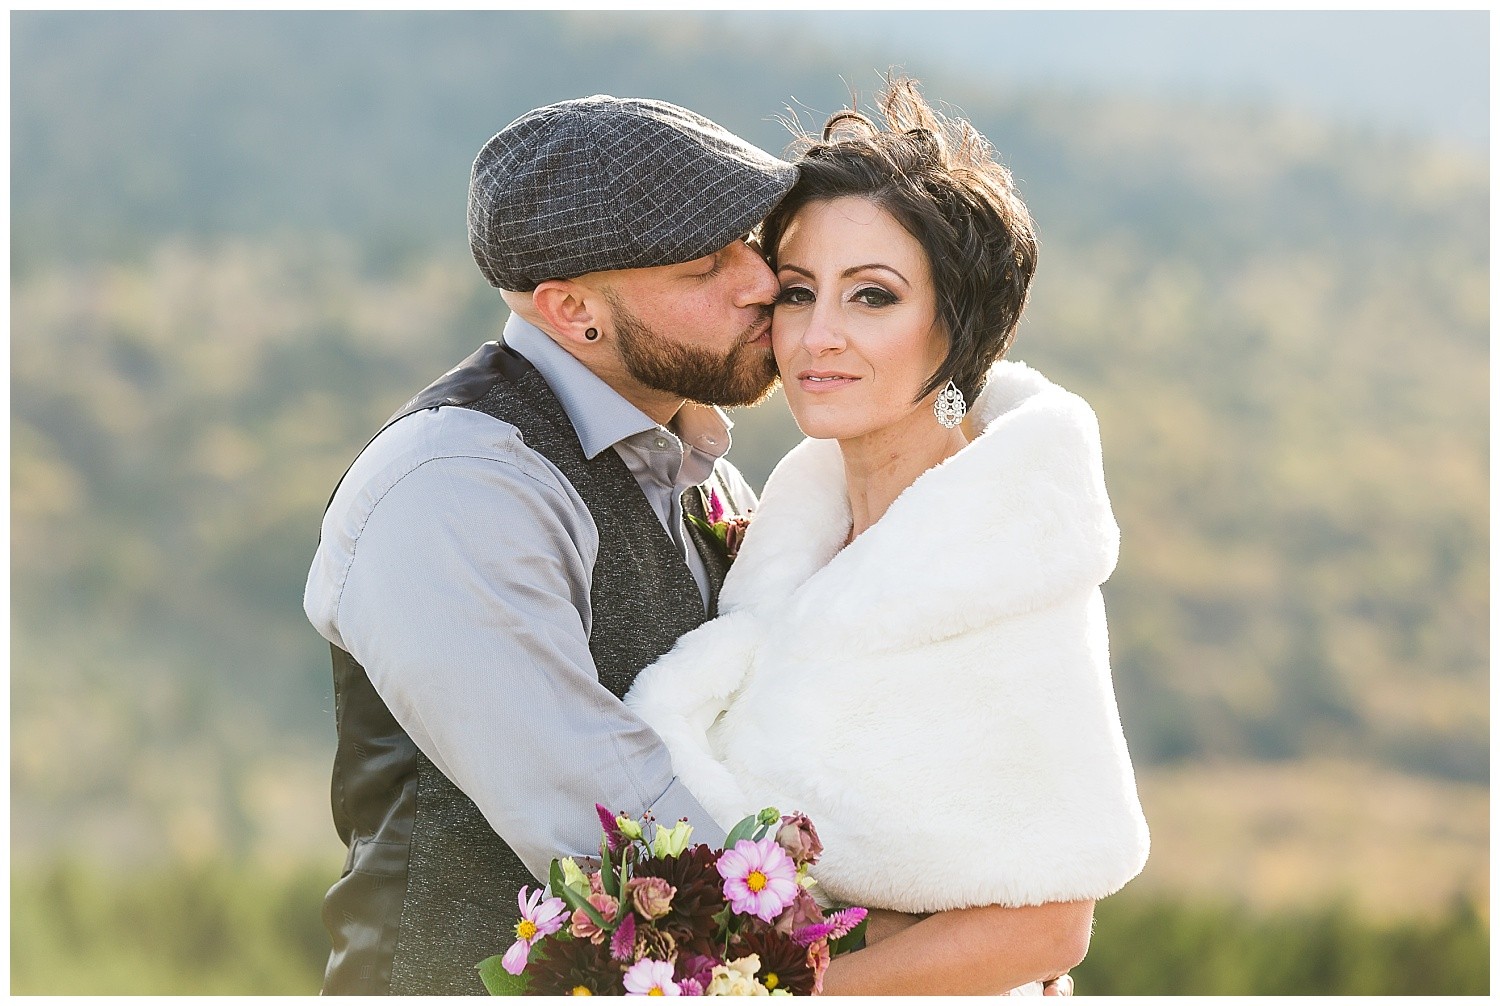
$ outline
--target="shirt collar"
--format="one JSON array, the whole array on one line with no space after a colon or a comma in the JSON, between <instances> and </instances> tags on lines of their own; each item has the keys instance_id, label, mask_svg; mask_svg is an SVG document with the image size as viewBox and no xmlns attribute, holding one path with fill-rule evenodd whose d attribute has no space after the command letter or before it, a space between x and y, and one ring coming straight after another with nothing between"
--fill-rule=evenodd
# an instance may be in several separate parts
<instances>
[{"instance_id":1,"label":"shirt collar","mask_svg":"<svg viewBox=\"0 0 1500 1006\"><path fill-rule=\"evenodd\" d=\"M585 457L591 460L611 446L646 431L661 427L545 333L513 312L504 326L504 341L536 368L559 401L574 428ZM718 459L728 450L732 423L718 407L686 402L673 420L677 431L671 431L693 449Z\"/></svg>"}]
</instances>

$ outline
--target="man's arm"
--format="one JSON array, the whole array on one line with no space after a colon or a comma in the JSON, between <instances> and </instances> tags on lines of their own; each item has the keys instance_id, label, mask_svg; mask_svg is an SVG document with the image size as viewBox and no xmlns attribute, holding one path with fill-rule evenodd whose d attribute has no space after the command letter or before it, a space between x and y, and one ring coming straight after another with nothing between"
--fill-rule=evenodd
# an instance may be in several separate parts
<instances>
[{"instance_id":1,"label":"man's arm","mask_svg":"<svg viewBox=\"0 0 1500 1006\"><path fill-rule=\"evenodd\" d=\"M688 816L705 842L723 839L710 817L674 779L670 757L654 733L599 683L587 642L590 569L598 542L582 504L551 469L518 452L515 463L495 457L441 457L421 463L380 493L353 545L333 616L341 643L362 665L391 712L423 752L470 797L533 873L543 877L552 856L596 852L599 831L594 802L635 814L649 808L663 822Z\"/></svg>"}]
</instances>

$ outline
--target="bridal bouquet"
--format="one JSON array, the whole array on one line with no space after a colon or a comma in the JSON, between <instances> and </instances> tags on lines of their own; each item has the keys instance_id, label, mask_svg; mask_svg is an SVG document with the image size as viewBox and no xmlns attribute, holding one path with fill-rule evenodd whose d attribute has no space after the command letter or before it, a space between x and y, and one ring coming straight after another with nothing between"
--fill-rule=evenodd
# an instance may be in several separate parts
<instances>
[{"instance_id":1,"label":"bridal bouquet","mask_svg":"<svg viewBox=\"0 0 1500 1006\"><path fill-rule=\"evenodd\" d=\"M552 861L548 891L522 887L517 939L505 953L487 959L478 966L487 989L495 995L739 995L818 994L829 960L856 942L866 911L855 906L825 916L808 889L816 883L806 873L823 849L811 822L801 814L783 816L772 807L742 821L729 834L722 849L688 844L692 829L685 820L668 829L658 826L648 813L639 822L596 805L603 827L599 867L586 871L570 858Z\"/></svg>"}]
</instances>

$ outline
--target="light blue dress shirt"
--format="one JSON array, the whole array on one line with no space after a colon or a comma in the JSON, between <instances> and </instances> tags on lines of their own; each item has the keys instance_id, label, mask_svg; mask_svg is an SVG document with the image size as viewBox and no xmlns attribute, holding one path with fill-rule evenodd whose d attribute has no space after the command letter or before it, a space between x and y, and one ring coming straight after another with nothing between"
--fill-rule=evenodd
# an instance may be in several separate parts
<instances>
[{"instance_id":1,"label":"light blue dress shirt","mask_svg":"<svg viewBox=\"0 0 1500 1006\"><path fill-rule=\"evenodd\" d=\"M320 634L358 659L394 717L428 758L463 790L535 875L543 879L553 856L598 854L599 827L594 802L619 810L650 811L663 823L687 817L695 827L694 841L721 842L725 835L674 776L669 755L656 734L599 683L589 647L592 570L599 547L598 529L578 493L549 461L525 445L516 428L470 408L442 408L409 415L381 432L350 467L326 514L303 600L306 614ZM718 409L687 403L669 428L658 426L542 332L513 314L505 328L505 341L535 366L557 396L590 459L608 448L619 452L707 597L707 574L682 525L680 494L720 467L746 500L756 498L737 471L721 459L729 446L729 422Z\"/></svg>"}]
</instances>

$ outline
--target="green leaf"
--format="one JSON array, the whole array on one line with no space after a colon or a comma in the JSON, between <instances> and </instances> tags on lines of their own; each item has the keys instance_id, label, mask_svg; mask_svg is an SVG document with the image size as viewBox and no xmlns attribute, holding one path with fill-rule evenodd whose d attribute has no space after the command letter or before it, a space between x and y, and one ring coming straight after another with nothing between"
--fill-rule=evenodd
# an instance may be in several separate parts
<instances>
[{"instance_id":1,"label":"green leaf","mask_svg":"<svg viewBox=\"0 0 1500 1006\"><path fill-rule=\"evenodd\" d=\"M731 907L727 904L710 918L720 930L730 928L735 915Z\"/></svg>"},{"instance_id":2,"label":"green leaf","mask_svg":"<svg viewBox=\"0 0 1500 1006\"><path fill-rule=\"evenodd\" d=\"M622 850L618 884L619 885L617 919L623 920L626 912L632 910L628 901L629 881L631 876L632 856L635 847L633 843Z\"/></svg>"},{"instance_id":3,"label":"green leaf","mask_svg":"<svg viewBox=\"0 0 1500 1006\"><path fill-rule=\"evenodd\" d=\"M690 513L685 513L683 517L714 538L721 547L727 547L726 538L726 532L723 527L714 525Z\"/></svg>"},{"instance_id":4,"label":"green leaf","mask_svg":"<svg viewBox=\"0 0 1500 1006\"><path fill-rule=\"evenodd\" d=\"M864 919L849 932L843 936L831 941L829 945L830 957L835 957L841 954L864 948L867 924L869 920L868 914Z\"/></svg>"},{"instance_id":5,"label":"green leaf","mask_svg":"<svg viewBox=\"0 0 1500 1006\"><path fill-rule=\"evenodd\" d=\"M477 967L481 980L490 994L498 996L507 995L525 995L529 982L529 977L524 974L517 976L505 971L502 965L503 955L496 955L485 959Z\"/></svg>"},{"instance_id":6,"label":"green leaf","mask_svg":"<svg viewBox=\"0 0 1500 1006\"><path fill-rule=\"evenodd\" d=\"M604 891L612 897L618 898L620 894L620 887L607 843L601 847L601 879Z\"/></svg>"},{"instance_id":7,"label":"green leaf","mask_svg":"<svg viewBox=\"0 0 1500 1006\"><path fill-rule=\"evenodd\" d=\"M586 898L590 890L586 876L573 859L570 857L562 860L553 859L549 874L549 887L552 894L561 897L562 890L569 890Z\"/></svg>"},{"instance_id":8,"label":"green leaf","mask_svg":"<svg viewBox=\"0 0 1500 1006\"><path fill-rule=\"evenodd\" d=\"M737 841L750 838L758 823L758 815L750 815L736 824L724 841L723 848L730 849Z\"/></svg>"},{"instance_id":9,"label":"green leaf","mask_svg":"<svg viewBox=\"0 0 1500 1006\"><path fill-rule=\"evenodd\" d=\"M558 894L572 910L582 910L599 929L610 932L611 927L607 925L603 918L594 906L587 901L586 897L571 888L564 886L559 889Z\"/></svg>"}]
</instances>

